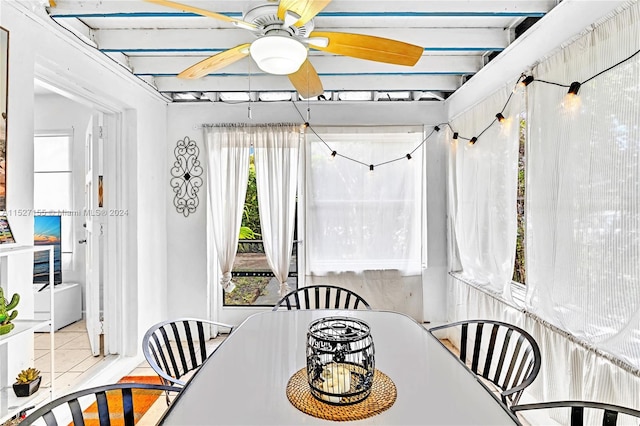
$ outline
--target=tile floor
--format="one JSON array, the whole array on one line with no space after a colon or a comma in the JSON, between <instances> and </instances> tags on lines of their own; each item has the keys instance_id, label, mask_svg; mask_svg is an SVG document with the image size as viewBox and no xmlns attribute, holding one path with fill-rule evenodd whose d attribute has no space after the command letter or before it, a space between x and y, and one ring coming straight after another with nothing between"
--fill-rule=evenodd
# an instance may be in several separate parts
<instances>
[{"instance_id":1,"label":"tile floor","mask_svg":"<svg viewBox=\"0 0 640 426\"><path fill-rule=\"evenodd\" d=\"M92 367L104 360L103 356L94 357L91 352L84 319L56 331L54 338L54 345L55 351L54 368L56 393L64 394L66 389L70 388L80 381L87 372ZM48 386L51 380L50 355L50 342L48 333L36 333L34 347L35 367L41 371L43 379L42 386Z\"/></svg>"}]
</instances>

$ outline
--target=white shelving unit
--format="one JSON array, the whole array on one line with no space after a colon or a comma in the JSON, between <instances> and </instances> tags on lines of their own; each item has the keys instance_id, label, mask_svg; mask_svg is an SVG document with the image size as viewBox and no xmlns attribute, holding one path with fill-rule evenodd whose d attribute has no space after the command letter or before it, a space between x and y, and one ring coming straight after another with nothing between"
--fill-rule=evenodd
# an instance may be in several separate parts
<instances>
[{"instance_id":1,"label":"white shelving unit","mask_svg":"<svg viewBox=\"0 0 640 426\"><path fill-rule=\"evenodd\" d=\"M50 333L50 364L51 378L48 386L41 385L39 390L29 397L16 397L11 384L5 385L8 378L3 376L8 374L6 354L10 346L11 341L21 336L30 333L32 337L35 330L48 326L53 330L54 298L54 292L50 291L51 317L44 320L20 319L20 315L13 321L14 327L12 331L7 334L0 336L0 355L4 352L5 356L0 357L0 372L5 373L0 375L0 425L29 407L35 406L48 399L52 401L54 393L54 333ZM53 287L54 263L54 249L52 245L30 246L23 246L18 245L7 247L0 247L0 258L22 253L33 253L43 251L49 251L49 283ZM24 285L24 292L32 292L32 285L30 281ZM5 292L5 297L11 297L11 295Z\"/></svg>"}]
</instances>

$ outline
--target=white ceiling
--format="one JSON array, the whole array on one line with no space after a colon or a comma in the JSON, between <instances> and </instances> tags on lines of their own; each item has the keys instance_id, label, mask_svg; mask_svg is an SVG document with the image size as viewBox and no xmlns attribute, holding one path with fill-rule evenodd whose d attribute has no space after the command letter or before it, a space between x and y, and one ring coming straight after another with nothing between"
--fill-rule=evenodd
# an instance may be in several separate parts
<instances>
[{"instance_id":1,"label":"white ceiling","mask_svg":"<svg viewBox=\"0 0 640 426\"><path fill-rule=\"evenodd\" d=\"M414 67L393 65L310 50L309 60L318 72L328 99L342 99L354 91L367 92L358 96L374 100L444 100L557 4L558 0L496 0L380 1L334 0L312 20L316 30L355 33L394 39L424 47L423 55ZM54 6L47 9L50 16L58 23L118 62L174 100L218 101L226 92L251 92L254 100L268 97L260 92L286 92L295 98L297 94L286 76L271 75L261 72L249 56L197 80L188 80L176 78L178 73L203 59L243 43L251 43L256 37L252 32L221 20L201 16L141 0L56 0ZM239 1L179 0L179 2L239 19L252 7L274 1Z\"/></svg>"}]
</instances>

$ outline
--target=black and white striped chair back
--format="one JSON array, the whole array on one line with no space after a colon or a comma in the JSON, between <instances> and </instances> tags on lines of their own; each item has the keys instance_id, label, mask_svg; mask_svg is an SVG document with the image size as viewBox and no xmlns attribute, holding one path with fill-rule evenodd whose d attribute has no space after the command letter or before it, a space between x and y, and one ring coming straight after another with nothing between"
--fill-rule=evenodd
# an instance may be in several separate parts
<instances>
[{"instance_id":1,"label":"black and white striped chair back","mask_svg":"<svg viewBox=\"0 0 640 426\"><path fill-rule=\"evenodd\" d=\"M302 287L288 293L277 302L273 310L275 311L282 307L286 307L287 310L300 309L347 309L351 310L364 309L371 310L370 305L360 296L353 291L336 286L328 285L314 285L312 286Z\"/></svg>"},{"instance_id":2,"label":"black and white striped chair back","mask_svg":"<svg viewBox=\"0 0 640 426\"><path fill-rule=\"evenodd\" d=\"M95 410L85 411L86 407L93 403L97 405L97 415L100 426L109 426L113 424L123 424L127 426L133 426L136 421L134 401L134 392L162 391L167 392L180 392L181 388L158 384L128 383L119 383L84 389L58 398L37 409L23 420L19 425L28 426L34 424L43 424L50 426L67 425L70 419L73 425L83 425L90 419L95 422ZM112 398L110 407L108 403L107 393ZM118 400L115 404L112 395L117 395ZM61 408L66 405L66 409Z\"/></svg>"},{"instance_id":3,"label":"black and white striped chair back","mask_svg":"<svg viewBox=\"0 0 640 426\"><path fill-rule=\"evenodd\" d=\"M524 389L530 385L538 374L541 366L541 354L538 344L532 336L521 328L504 322L489 320L466 320L431 328L430 332L448 329L455 336L452 343L459 349L459 360L475 374L487 380L498 388L502 401L507 405L517 404Z\"/></svg>"},{"instance_id":4,"label":"black and white striped chair back","mask_svg":"<svg viewBox=\"0 0 640 426\"><path fill-rule=\"evenodd\" d=\"M589 424L598 424L597 417L601 417L601 426L616 426L620 415L640 418L640 411L622 406L590 401L574 401L552 401L539 403L516 405L510 408L514 412L543 409L570 408L569 426L581 426ZM588 417L585 411L593 411L589 414L593 417ZM632 423L637 424L637 420Z\"/></svg>"},{"instance_id":5,"label":"black and white striped chair back","mask_svg":"<svg viewBox=\"0 0 640 426\"><path fill-rule=\"evenodd\" d=\"M177 386L184 386L186 382L180 379L188 373L199 368L208 356L206 343L209 336L207 328L211 325L224 327L232 331L233 326L217 322L193 318L182 318L161 322L153 326L146 332L142 342L144 358L165 383Z\"/></svg>"}]
</instances>

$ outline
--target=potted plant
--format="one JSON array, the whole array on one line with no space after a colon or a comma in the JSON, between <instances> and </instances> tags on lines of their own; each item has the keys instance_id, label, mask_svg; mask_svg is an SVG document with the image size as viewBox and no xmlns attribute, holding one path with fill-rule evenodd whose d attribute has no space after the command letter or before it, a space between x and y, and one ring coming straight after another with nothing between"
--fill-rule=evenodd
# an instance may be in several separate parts
<instances>
[{"instance_id":1,"label":"potted plant","mask_svg":"<svg viewBox=\"0 0 640 426\"><path fill-rule=\"evenodd\" d=\"M41 381L40 371L33 368L29 368L21 371L17 377L16 381L13 385L14 393L19 397L24 397L29 396L36 392L39 388Z\"/></svg>"},{"instance_id":2,"label":"potted plant","mask_svg":"<svg viewBox=\"0 0 640 426\"><path fill-rule=\"evenodd\" d=\"M17 310L13 310L19 302L20 297L17 293L12 295L11 301L7 303L5 299L3 290L0 286L0 335L7 334L14 328L14 324L10 322L17 317L18 312Z\"/></svg>"}]
</instances>

